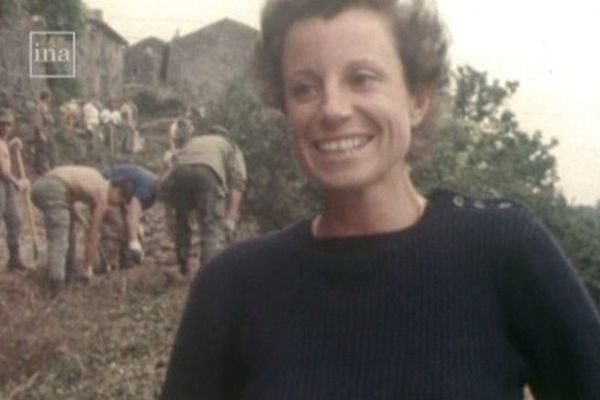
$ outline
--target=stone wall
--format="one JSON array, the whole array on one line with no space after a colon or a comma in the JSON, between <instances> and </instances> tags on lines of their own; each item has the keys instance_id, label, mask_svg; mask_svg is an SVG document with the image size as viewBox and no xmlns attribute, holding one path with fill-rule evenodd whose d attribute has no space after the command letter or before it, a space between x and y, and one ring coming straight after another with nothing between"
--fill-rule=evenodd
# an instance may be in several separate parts
<instances>
[{"instance_id":1,"label":"stone wall","mask_svg":"<svg viewBox=\"0 0 600 400\"><path fill-rule=\"evenodd\" d=\"M97 95L104 99L119 97L123 95L124 44L106 32L100 23L89 19L84 31L76 35L76 78L80 83L83 97L87 98L93 95ZM47 88L46 78L29 78L29 31L45 31L43 19L23 14L4 25L0 25L0 91L5 91L10 99L16 96L23 98L36 98L40 91ZM56 45L60 45L62 40L66 46L71 46L64 39L59 39Z\"/></svg>"},{"instance_id":2,"label":"stone wall","mask_svg":"<svg viewBox=\"0 0 600 400\"><path fill-rule=\"evenodd\" d=\"M162 52L158 54L150 49L136 48L125 52L125 65L124 76L125 84L131 84L144 85L152 87L159 86L161 74L162 59L163 55Z\"/></svg>"},{"instance_id":3,"label":"stone wall","mask_svg":"<svg viewBox=\"0 0 600 400\"><path fill-rule=\"evenodd\" d=\"M225 83L237 75L248 70L258 35L257 31L245 25L229 19L225 19L184 37L174 39L169 46L167 69L166 71L167 83L187 100L195 99L203 102L209 100L219 92Z\"/></svg>"},{"instance_id":4,"label":"stone wall","mask_svg":"<svg viewBox=\"0 0 600 400\"><path fill-rule=\"evenodd\" d=\"M140 85L152 88L156 88L164 82L165 74L165 56L167 45L164 41L153 37L149 37L127 48L125 52L124 71L124 82L126 86L131 85Z\"/></svg>"},{"instance_id":5,"label":"stone wall","mask_svg":"<svg viewBox=\"0 0 600 400\"><path fill-rule=\"evenodd\" d=\"M14 19L7 24L0 25L0 91L3 91L11 100L14 96L27 97L35 97L39 92L47 87L45 79L31 79L29 75L29 32L43 30L43 22L32 18L27 15L23 14Z\"/></svg>"},{"instance_id":6,"label":"stone wall","mask_svg":"<svg viewBox=\"0 0 600 400\"><path fill-rule=\"evenodd\" d=\"M85 31L77 37L77 68L76 77L81 82L83 91L83 97L88 98L95 95L104 100L121 97L123 93L124 45L119 43L109 36L97 25L93 21L89 21L86 25Z\"/></svg>"}]
</instances>

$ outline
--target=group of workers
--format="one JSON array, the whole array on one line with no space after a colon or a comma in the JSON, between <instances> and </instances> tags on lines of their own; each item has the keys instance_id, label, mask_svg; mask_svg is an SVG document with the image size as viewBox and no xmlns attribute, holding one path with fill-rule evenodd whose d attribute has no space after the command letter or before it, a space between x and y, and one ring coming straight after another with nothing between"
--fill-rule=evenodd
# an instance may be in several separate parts
<instances>
[{"instance_id":1,"label":"group of workers","mask_svg":"<svg viewBox=\"0 0 600 400\"><path fill-rule=\"evenodd\" d=\"M67 282L88 282L93 278L97 258L106 263L100 243L101 226L116 217L123 227L121 245L126 259L138 264L144 259L143 240L140 227L142 214L160 199L164 202L166 217L174 219L174 231L177 260L182 274L187 275L190 270L189 261L192 231L190 215L195 211L201 234L199 258L201 266L222 250L233 236L239 216L242 197L246 180L246 170L244 158L239 148L223 135L227 130L219 125L195 132L167 153L165 170L158 175L142 166L131 164L117 164L102 168L79 165L64 165L50 168L31 184L23 171L15 172L14 159L19 158L23 144L17 136L13 137L15 119L11 108L0 108L0 215L6 226L6 239L9 252L8 270L24 270L28 268L23 261L19 241L22 224L18 207L20 192L26 206L30 199L43 216L47 243L47 274L50 293L54 296L62 292ZM85 229L83 259L81 265L76 262L76 229L78 224Z\"/></svg>"}]
</instances>

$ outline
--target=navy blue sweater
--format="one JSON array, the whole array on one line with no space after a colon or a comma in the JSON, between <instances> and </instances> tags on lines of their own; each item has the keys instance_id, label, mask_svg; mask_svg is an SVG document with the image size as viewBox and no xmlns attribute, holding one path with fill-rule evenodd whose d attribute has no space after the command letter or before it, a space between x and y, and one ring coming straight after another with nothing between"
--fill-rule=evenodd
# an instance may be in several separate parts
<instances>
[{"instance_id":1,"label":"navy blue sweater","mask_svg":"<svg viewBox=\"0 0 600 400\"><path fill-rule=\"evenodd\" d=\"M432 193L423 217L412 227L391 233L319 240L311 236L309 220L281 232L236 245L215 258L195 279L175 342L161 399L168 400L222 400L227 399L262 400L354 400L388 399L403 400L522 400L523 385L528 382L538 400L600 400L600 324L597 312L565 257L546 230L537 223L525 208L508 201L477 202L445 190Z\"/></svg>"}]
</instances>

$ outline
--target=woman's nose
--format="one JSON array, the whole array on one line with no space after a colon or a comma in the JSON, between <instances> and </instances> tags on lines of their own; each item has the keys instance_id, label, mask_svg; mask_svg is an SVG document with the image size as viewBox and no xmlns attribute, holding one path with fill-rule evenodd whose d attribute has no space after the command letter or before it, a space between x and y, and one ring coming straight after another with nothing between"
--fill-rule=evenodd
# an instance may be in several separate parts
<instances>
[{"instance_id":1,"label":"woman's nose","mask_svg":"<svg viewBox=\"0 0 600 400\"><path fill-rule=\"evenodd\" d=\"M339 84L330 84L325 88L321 106L321 122L325 128L335 127L346 120L351 116L352 112L351 98L343 89Z\"/></svg>"}]
</instances>

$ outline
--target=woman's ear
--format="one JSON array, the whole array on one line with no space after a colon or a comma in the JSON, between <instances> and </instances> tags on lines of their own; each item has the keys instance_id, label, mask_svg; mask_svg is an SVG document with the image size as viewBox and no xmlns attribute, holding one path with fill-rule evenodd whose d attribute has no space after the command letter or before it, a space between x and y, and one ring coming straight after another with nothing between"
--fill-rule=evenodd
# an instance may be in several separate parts
<instances>
[{"instance_id":1,"label":"woman's ear","mask_svg":"<svg viewBox=\"0 0 600 400\"><path fill-rule=\"evenodd\" d=\"M431 91L427 88L415 89L415 93L411 97L411 101L409 113L411 127L414 128L420 125L423 121L429 109L431 97Z\"/></svg>"}]
</instances>

